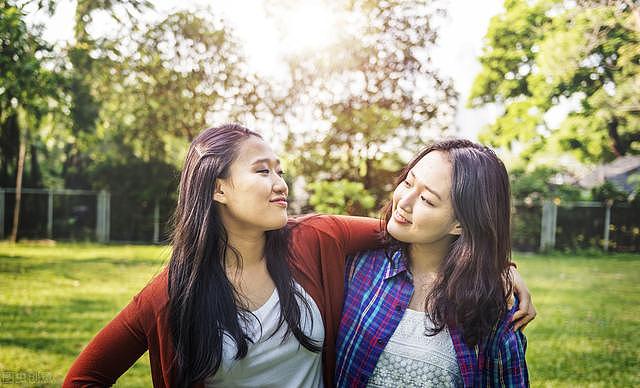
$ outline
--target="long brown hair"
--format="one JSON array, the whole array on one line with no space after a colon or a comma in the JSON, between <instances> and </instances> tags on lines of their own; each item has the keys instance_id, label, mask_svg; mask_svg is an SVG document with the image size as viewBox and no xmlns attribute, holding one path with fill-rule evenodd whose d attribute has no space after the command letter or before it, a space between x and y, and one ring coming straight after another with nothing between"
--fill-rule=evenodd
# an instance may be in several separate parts
<instances>
[{"instance_id":1,"label":"long brown hair","mask_svg":"<svg viewBox=\"0 0 640 388\"><path fill-rule=\"evenodd\" d=\"M217 372L222 360L223 336L228 334L236 343L236 359L245 357L248 350L248 338L243 331L239 321L250 312L244 309L240 296L227 276L225 269L228 249L237 260L241 260L239 252L229 245L228 236L213 200L215 179L228 177L230 166L235 159L241 144L251 136L260 137L257 133L238 125L224 125L219 127L207 129L194 139L188 151L180 180L178 201L173 219L173 250L168 269L169 321L175 353L172 369L175 386L187 386ZM306 349L317 352L321 349L314 341L303 333L300 326L301 310L298 304L298 299L309 308L301 294L295 287L288 263L289 253L289 231L287 227L267 232L264 250L267 269L277 289L281 312L278 327L287 324L287 335L292 333Z\"/></svg>"},{"instance_id":2,"label":"long brown hair","mask_svg":"<svg viewBox=\"0 0 640 388\"><path fill-rule=\"evenodd\" d=\"M511 261L510 228L510 188L506 167L491 149L464 139L448 139L431 145L420 152L402 171L396 183L399 184L406 179L409 172L424 156L433 151L442 151L452 164L452 178L451 197L455 217L461 226L462 232L452 243L440 266L439 273L425 301L425 311L436 327L427 334L432 335L444 329L445 325L452 325L460 330L466 343L474 345L490 333L497 321L507 310L508 295L512 293L512 281L509 275L509 265ZM392 215L392 202L383 209L383 234L389 249L402 249L408 254L408 245L393 238L385 229Z\"/></svg>"}]
</instances>

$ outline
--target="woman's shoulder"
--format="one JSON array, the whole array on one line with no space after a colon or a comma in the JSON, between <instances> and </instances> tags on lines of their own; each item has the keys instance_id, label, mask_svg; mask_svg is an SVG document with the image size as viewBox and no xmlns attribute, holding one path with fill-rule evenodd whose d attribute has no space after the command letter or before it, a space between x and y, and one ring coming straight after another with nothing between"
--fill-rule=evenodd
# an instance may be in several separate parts
<instances>
[{"instance_id":1,"label":"woman's shoulder","mask_svg":"<svg viewBox=\"0 0 640 388\"><path fill-rule=\"evenodd\" d=\"M168 293L168 269L165 267L147 283L138 294L134 297L134 301L137 305L140 312L146 314L157 315L165 312L168 305L169 298Z\"/></svg>"},{"instance_id":2,"label":"woman's shoulder","mask_svg":"<svg viewBox=\"0 0 640 388\"><path fill-rule=\"evenodd\" d=\"M516 298L513 305L501 318L496 325L492 337L489 348L493 350L493 353L504 353L506 350L511 351L524 351L526 347L526 338L521 330L514 330L512 319L519 306L517 298Z\"/></svg>"},{"instance_id":3,"label":"woman's shoulder","mask_svg":"<svg viewBox=\"0 0 640 388\"><path fill-rule=\"evenodd\" d=\"M375 270L376 271L387 271L391 269L401 267L402 256L398 252L390 251L388 248L382 247L380 248L360 251L352 255L347 258L347 265L350 271L358 272Z\"/></svg>"},{"instance_id":4,"label":"woman's shoulder","mask_svg":"<svg viewBox=\"0 0 640 388\"><path fill-rule=\"evenodd\" d=\"M394 262L396 257L394 252L389 252L388 248L382 247L374 249L360 251L351 256L353 261L370 263L384 260L385 261L389 261Z\"/></svg>"},{"instance_id":5,"label":"woman's shoulder","mask_svg":"<svg viewBox=\"0 0 640 388\"><path fill-rule=\"evenodd\" d=\"M311 229L316 230L323 230L330 229L335 226L335 221L331 215L319 214L307 214L303 215L293 216L289 218L287 225L294 234L303 232Z\"/></svg>"}]
</instances>

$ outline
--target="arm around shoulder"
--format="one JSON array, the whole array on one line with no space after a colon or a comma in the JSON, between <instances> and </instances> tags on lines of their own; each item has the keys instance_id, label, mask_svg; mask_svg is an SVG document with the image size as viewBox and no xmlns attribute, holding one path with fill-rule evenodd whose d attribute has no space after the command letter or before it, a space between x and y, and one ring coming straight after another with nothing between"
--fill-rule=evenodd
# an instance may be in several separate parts
<instances>
[{"instance_id":1,"label":"arm around shoulder","mask_svg":"<svg viewBox=\"0 0 640 388\"><path fill-rule=\"evenodd\" d=\"M367 217L345 216L332 216L336 224L339 231L343 237L345 253L350 255L360 251L372 249L380 246L381 221L377 219Z\"/></svg>"},{"instance_id":2,"label":"arm around shoulder","mask_svg":"<svg viewBox=\"0 0 640 388\"><path fill-rule=\"evenodd\" d=\"M321 247L334 246L343 255L350 255L363 250L368 250L380 246L380 233L381 227L380 220L366 217L315 214L313 215L307 215L297 218L292 223L292 229L294 232L293 240L295 244L309 245L309 241L316 241Z\"/></svg>"}]
</instances>

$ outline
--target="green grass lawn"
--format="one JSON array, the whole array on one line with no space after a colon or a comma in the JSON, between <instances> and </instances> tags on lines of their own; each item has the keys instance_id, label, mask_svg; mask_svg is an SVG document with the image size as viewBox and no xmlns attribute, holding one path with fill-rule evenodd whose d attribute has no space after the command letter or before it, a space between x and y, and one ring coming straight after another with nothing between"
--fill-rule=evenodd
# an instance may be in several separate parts
<instances>
[{"instance_id":1,"label":"green grass lawn","mask_svg":"<svg viewBox=\"0 0 640 388\"><path fill-rule=\"evenodd\" d=\"M54 246L0 243L0 385L15 386L59 386L73 359L92 336L113 317L152 276L160 271L169 254L167 247L58 244ZM527 357L533 386L627 387L640 386L640 340L637 336L640 326L640 255L576 256L516 256L519 268L532 291L539 316L526 330L529 343ZM117 383L123 387L151 385L148 358L145 354Z\"/></svg>"}]
</instances>

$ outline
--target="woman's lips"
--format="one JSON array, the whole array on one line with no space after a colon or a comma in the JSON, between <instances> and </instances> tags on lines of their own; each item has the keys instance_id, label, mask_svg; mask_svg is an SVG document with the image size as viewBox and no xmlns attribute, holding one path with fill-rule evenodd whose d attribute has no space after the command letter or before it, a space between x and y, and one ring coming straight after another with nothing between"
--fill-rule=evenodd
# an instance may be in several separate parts
<instances>
[{"instance_id":1,"label":"woman's lips","mask_svg":"<svg viewBox=\"0 0 640 388\"><path fill-rule=\"evenodd\" d=\"M275 200L269 201L277 206L279 206L285 208L288 206L288 203L286 199L279 199Z\"/></svg>"},{"instance_id":2,"label":"woman's lips","mask_svg":"<svg viewBox=\"0 0 640 388\"><path fill-rule=\"evenodd\" d=\"M396 211L393 214L394 219L396 222L404 225L405 224L411 224L411 222L402 216Z\"/></svg>"}]
</instances>

